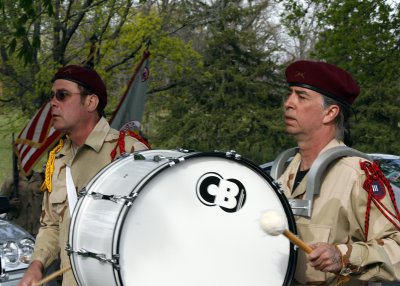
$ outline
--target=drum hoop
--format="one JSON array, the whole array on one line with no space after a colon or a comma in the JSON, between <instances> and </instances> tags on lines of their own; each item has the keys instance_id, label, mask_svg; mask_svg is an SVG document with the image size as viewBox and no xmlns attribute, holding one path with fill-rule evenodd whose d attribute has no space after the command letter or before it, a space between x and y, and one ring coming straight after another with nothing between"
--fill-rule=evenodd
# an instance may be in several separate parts
<instances>
[{"instance_id":1,"label":"drum hoop","mask_svg":"<svg viewBox=\"0 0 400 286\"><path fill-rule=\"evenodd\" d=\"M72 249L74 249L72 243L73 239L73 235L75 232L75 226L77 226L78 213L84 200L79 198L76 204L72 214L69 227L67 247ZM84 189L90 189L91 186L94 185L101 176L108 171L115 165L119 163L120 161L125 160L133 155L133 154L124 153L113 161L105 166L90 180L88 184ZM78 285L84 285L77 274L78 272L76 268L76 263L74 262L75 256L74 254L70 254L69 258L73 274L75 279L78 283Z\"/></svg>"},{"instance_id":2,"label":"drum hoop","mask_svg":"<svg viewBox=\"0 0 400 286\"><path fill-rule=\"evenodd\" d=\"M288 227L291 232L297 234L297 230L294 216L289 203L278 183L272 179L272 177L251 161L243 157L227 156L227 153L215 151L216 152L199 152L183 153L179 158L183 158L185 162L187 159L203 157L215 157L228 159L228 160L241 163L262 176L272 188L279 199L285 212L285 214L288 220ZM170 160L167 160L154 169L145 176L142 179L131 191L130 196L136 193L138 197L142 189L150 182L152 178L163 172L165 170L175 165L170 163ZM120 253L119 244L120 234L121 230L130 208L124 205L120 212L115 225L114 231L117 235L113 235L112 249L112 253L119 255ZM294 276L297 259L297 248L290 242L289 261L284 281L282 285L291 285ZM122 285L121 271L114 268L115 281L118 281L118 285ZM175 161L178 165L179 160Z\"/></svg>"},{"instance_id":3,"label":"drum hoop","mask_svg":"<svg viewBox=\"0 0 400 286\"><path fill-rule=\"evenodd\" d=\"M173 166L169 164L169 160L166 160L161 164L143 177L131 191L129 195L134 196L133 205L135 202L135 200L140 193L141 190L150 182L152 178L163 172L164 170ZM114 234L118 234L113 236L112 247L112 253L118 256L120 255L119 244L120 234L126 218L131 207L124 205L121 209L116 221L114 228ZM121 276L121 270L114 268L114 272L115 280L118 284L118 286L122 286L123 280ZM136 193L138 195L133 195Z\"/></svg>"},{"instance_id":4,"label":"drum hoop","mask_svg":"<svg viewBox=\"0 0 400 286\"><path fill-rule=\"evenodd\" d=\"M134 160L136 154L144 151L139 151L132 153L124 153L108 164L101 169L89 182L85 189L90 190L92 185L95 185L100 178L108 171L112 170L113 166L118 164L122 161L127 160ZM143 177L133 188L130 192L130 196L134 193L136 189L140 189L144 187L143 183L149 182L151 178L161 172L166 168L171 167L168 165L170 157L165 160L160 162L161 164ZM69 229L68 243L67 247L73 250L74 248L72 244L73 238L73 234L75 233L77 224L77 219L79 218L78 213L84 202L84 199L79 199L74 209L71 219ZM117 238L114 234L112 243L112 254L118 253L115 250L115 238L119 239L119 233L120 229L123 224L124 217L121 224L121 216L125 217L129 209L130 208L125 205L124 204L119 213L112 233L118 233ZM70 262L75 280L81 285L84 285L79 278L78 272L76 268L75 255L71 254L70 257ZM122 280L120 276L120 271L113 264L114 279L116 283L120 286L122 285ZM181 153L184 155L187 153L183 152Z\"/></svg>"}]
</instances>

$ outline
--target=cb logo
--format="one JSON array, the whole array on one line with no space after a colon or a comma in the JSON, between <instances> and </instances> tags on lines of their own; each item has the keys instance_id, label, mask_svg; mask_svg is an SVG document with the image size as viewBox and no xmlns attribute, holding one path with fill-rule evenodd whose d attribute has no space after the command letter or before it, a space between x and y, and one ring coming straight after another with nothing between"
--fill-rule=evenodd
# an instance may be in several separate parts
<instances>
[{"instance_id":1,"label":"cb logo","mask_svg":"<svg viewBox=\"0 0 400 286\"><path fill-rule=\"evenodd\" d=\"M197 184L196 189L197 196L202 203L207 206L219 206L223 210L227 212L236 212L241 209L244 204L246 200L246 192L244 187L242 183L235 179L224 179L220 174L210 172L203 175L199 180Z\"/></svg>"}]
</instances>

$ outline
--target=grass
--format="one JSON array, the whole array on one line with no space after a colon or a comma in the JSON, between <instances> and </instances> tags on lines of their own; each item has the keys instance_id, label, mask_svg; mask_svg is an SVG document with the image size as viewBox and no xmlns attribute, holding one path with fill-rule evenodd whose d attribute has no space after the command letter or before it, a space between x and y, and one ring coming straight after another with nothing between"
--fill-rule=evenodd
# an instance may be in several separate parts
<instances>
[{"instance_id":1,"label":"grass","mask_svg":"<svg viewBox=\"0 0 400 286\"><path fill-rule=\"evenodd\" d=\"M0 171L1 169L0 176L0 182L3 182L5 178L6 178L12 175L12 154L11 147L12 135L10 134L1 134L0 141Z\"/></svg>"},{"instance_id":2,"label":"grass","mask_svg":"<svg viewBox=\"0 0 400 286\"><path fill-rule=\"evenodd\" d=\"M16 138L29 120L30 119L21 112L13 110L6 112L2 109L2 114L0 114L0 183L1 185L5 178L12 176L12 138L14 132L14 138Z\"/></svg>"}]
</instances>

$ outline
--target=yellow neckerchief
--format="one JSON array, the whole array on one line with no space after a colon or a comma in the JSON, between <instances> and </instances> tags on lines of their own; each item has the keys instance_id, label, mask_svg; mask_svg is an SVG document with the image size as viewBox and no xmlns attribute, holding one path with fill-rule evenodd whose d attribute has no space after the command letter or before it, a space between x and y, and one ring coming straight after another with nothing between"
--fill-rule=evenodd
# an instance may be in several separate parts
<instances>
[{"instance_id":1,"label":"yellow neckerchief","mask_svg":"<svg viewBox=\"0 0 400 286\"><path fill-rule=\"evenodd\" d=\"M45 191L47 189L50 193L52 190L52 177L54 170L54 168L55 154L61 150L63 146L63 141L64 140L60 139L59 144L49 153L49 157L48 160L46 164L45 177L43 183L40 188L41 191Z\"/></svg>"}]
</instances>

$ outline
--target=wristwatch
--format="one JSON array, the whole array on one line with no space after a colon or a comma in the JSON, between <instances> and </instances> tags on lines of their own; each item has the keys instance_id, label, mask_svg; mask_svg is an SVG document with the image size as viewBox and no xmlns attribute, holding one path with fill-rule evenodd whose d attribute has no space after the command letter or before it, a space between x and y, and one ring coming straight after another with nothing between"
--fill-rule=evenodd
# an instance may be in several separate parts
<instances>
[{"instance_id":1,"label":"wristwatch","mask_svg":"<svg viewBox=\"0 0 400 286\"><path fill-rule=\"evenodd\" d=\"M353 265L349 262L349 257L348 252L349 254L349 246L345 244L337 244L336 247L340 253L341 254L342 264L342 268L339 273L342 276L347 276L357 271L357 267Z\"/></svg>"}]
</instances>

